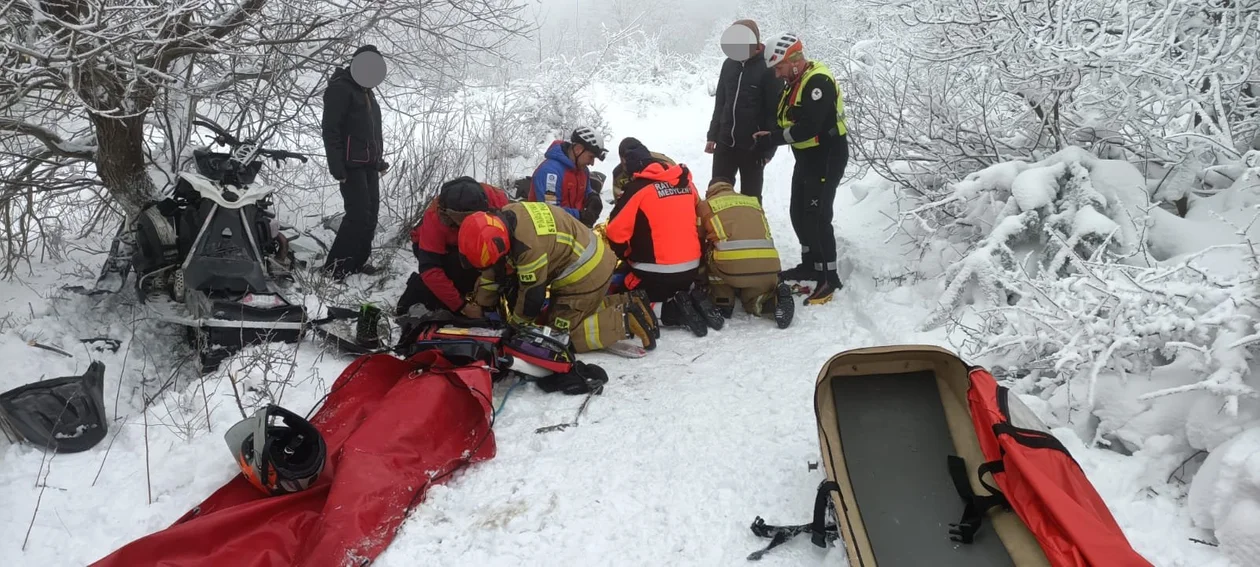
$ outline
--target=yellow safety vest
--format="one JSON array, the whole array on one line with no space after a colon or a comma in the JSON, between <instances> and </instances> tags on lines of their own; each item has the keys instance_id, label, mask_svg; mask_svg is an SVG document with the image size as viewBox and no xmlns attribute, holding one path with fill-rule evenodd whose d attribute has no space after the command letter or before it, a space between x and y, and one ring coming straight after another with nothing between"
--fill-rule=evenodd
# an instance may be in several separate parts
<instances>
[{"instance_id":1,"label":"yellow safety vest","mask_svg":"<svg viewBox=\"0 0 1260 567\"><path fill-rule=\"evenodd\" d=\"M812 61L798 82L799 88L788 87L784 89L779 103L777 117L779 126L784 129L791 128L795 123L788 118L788 109L799 106L805 90L805 86L812 77L820 74L829 78L835 86L837 96L836 101L837 130L840 135L847 134L844 110L843 95L830 70L822 62ZM819 135L807 140L791 144L792 148L803 149L819 146ZM789 105L788 97L794 93Z\"/></svg>"}]
</instances>

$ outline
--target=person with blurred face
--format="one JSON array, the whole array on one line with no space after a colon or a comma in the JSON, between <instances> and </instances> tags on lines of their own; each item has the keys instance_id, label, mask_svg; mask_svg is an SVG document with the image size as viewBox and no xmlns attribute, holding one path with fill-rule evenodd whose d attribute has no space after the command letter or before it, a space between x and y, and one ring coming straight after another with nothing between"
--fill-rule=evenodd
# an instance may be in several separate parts
<instances>
[{"instance_id":1,"label":"person with blurred face","mask_svg":"<svg viewBox=\"0 0 1260 567\"><path fill-rule=\"evenodd\" d=\"M754 133L754 138L777 145L791 145L795 160L791 187L790 218L802 250L802 262L798 265L779 274L782 281L813 280L816 284L804 305L827 303L842 286L838 273L836 243L832 223L834 198L848 161L847 131L842 93L831 72L823 63L805 58L801 41L794 34L783 34L768 45L765 55L767 63L786 84L779 98L776 114L776 127Z\"/></svg>"},{"instance_id":2,"label":"person with blurred face","mask_svg":"<svg viewBox=\"0 0 1260 567\"><path fill-rule=\"evenodd\" d=\"M722 35L722 48L727 57L722 66L719 77L705 151L713 155L712 177L735 179L738 173L740 193L761 199L765 168L776 152L777 146L770 144L768 139L753 139L754 132L772 129L776 122L777 95L783 90L784 84L769 68L761 54L765 51L760 39L758 25L752 20L745 19L734 22Z\"/></svg>"},{"instance_id":3,"label":"person with blurred face","mask_svg":"<svg viewBox=\"0 0 1260 567\"><path fill-rule=\"evenodd\" d=\"M374 45L364 45L356 50L348 67L337 69L330 78L324 94L321 126L326 158L330 175L338 182L345 213L329 251L324 270L338 280L355 273L375 274L378 269L368 264L378 220L380 198L379 177L390 166L384 159L382 114L372 90L384 81L386 70L385 61Z\"/></svg>"}]
</instances>

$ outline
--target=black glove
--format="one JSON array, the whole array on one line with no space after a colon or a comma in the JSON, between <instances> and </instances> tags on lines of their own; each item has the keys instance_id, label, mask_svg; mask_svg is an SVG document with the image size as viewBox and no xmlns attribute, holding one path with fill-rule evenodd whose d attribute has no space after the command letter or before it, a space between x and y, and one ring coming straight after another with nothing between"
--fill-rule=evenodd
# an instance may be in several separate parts
<instances>
[{"instance_id":1,"label":"black glove","mask_svg":"<svg viewBox=\"0 0 1260 567\"><path fill-rule=\"evenodd\" d=\"M603 203L598 193L588 193L585 200L580 219L582 223L589 227L593 227L598 220L603 208Z\"/></svg>"},{"instance_id":2,"label":"black glove","mask_svg":"<svg viewBox=\"0 0 1260 567\"><path fill-rule=\"evenodd\" d=\"M385 172L389 169L390 165L387 161L381 160L378 164L377 168L379 172Z\"/></svg>"}]
</instances>

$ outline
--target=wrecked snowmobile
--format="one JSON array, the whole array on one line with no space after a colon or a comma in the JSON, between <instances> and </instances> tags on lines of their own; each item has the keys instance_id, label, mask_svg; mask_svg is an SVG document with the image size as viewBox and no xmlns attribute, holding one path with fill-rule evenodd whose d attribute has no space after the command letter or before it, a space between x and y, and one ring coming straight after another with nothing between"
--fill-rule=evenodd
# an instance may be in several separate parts
<instances>
[{"instance_id":1,"label":"wrecked snowmobile","mask_svg":"<svg viewBox=\"0 0 1260 567\"><path fill-rule=\"evenodd\" d=\"M257 140L240 140L214 123L196 119L193 124L213 131L215 145L227 146L231 152L213 152L210 146L193 151L196 171L182 171L169 197L148 203L137 216L121 226L93 293L111 293L119 291L133 269L137 294L158 319L184 326L200 352L202 372L213 371L223 360L245 346L270 342L296 342L303 334L307 317L304 307L285 297L280 283L297 264L289 244L298 236L286 235L271 208L272 188L254 181L265 159L307 161L307 156L283 150L263 148Z\"/></svg>"}]
</instances>

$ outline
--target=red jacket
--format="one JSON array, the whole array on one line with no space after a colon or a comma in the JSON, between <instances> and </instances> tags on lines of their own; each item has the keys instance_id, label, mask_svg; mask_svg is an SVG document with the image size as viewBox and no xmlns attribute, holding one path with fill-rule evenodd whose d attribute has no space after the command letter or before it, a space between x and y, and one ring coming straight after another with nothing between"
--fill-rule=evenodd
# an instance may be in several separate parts
<instances>
[{"instance_id":1,"label":"red jacket","mask_svg":"<svg viewBox=\"0 0 1260 567\"><path fill-rule=\"evenodd\" d=\"M637 270L647 272L676 273L698 268L701 258L701 246L698 225L697 205L700 199L685 165L667 166L654 162L638 173L625 185L622 195L610 216L605 232L613 248Z\"/></svg>"},{"instance_id":2,"label":"red jacket","mask_svg":"<svg viewBox=\"0 0 1260 567\"><path fill-rule=\"evenodd\" d=\"M464 295L471 291L479 272L469 267L464 267L460 261L457 245L458 241L458 227L451 227L442 221L438 213L437 199L434 198L423 214L421 222L411 231L414 252L419 263L418 272L428 289L451 311L458 312L465 304ZM509 199L503 190L488 184L481 183L491 207L497 209L507 205Z\"/></svg>"}]
</instances>

